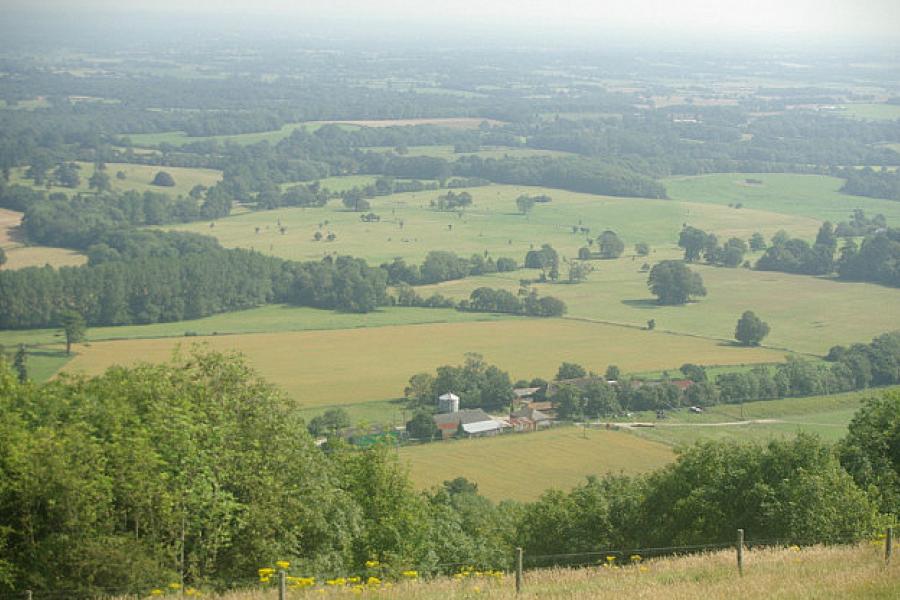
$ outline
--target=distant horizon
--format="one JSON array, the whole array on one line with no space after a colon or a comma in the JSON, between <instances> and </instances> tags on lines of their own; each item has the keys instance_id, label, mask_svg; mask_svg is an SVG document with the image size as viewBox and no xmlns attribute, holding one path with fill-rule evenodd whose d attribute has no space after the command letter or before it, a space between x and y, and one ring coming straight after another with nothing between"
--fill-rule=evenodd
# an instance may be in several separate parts
<instances>
[{"instance_id":1,"label":"distant horizon","mask_svg":"<svg viewBox=\"0 0 900 600\"><path fill-rule=\"evenodd\" d=\"M900 22L900 2L871 0L854 3L843 0L824 0L804 23L803 8L809 9L810 1L747 0L737 8L714 8L710 0L687 0L678 4L649 0L632 0L629 10L619 5L604 20L602 11L586 2L561 0L562 10L552 10L545 0L531 1L513 9L507 0L453 3L436 2L427 10L399 0L364 3L354 0L326 4L317 0L303 3L304 12L279 0L263 0L253 3L227 1L223 7L205 0L147 2L140 0L125 6L105 0L66 2L59 0L3 1L5 17L1 31L15 39L64 30L66 38L100 42L114 40L123 32L132 43L146 36L181 33L247 35L270 34L278 38L303 37L344 42L370 41L387 45L414 43L442 44L463 42L480 47L521 44L536 50L546 46L577 49L620 45L679 50L718 48L745 50L827 48L873 50L900 48L895 23ZM784 21L767 21L765 16L779 14L775 6L784 3ZM640 7L648 7L650 16L638 15ZM95 39L105 31L111 32L108 39ZM752 7L760 8L754 17Z\"/></svg>"}]
</instances>

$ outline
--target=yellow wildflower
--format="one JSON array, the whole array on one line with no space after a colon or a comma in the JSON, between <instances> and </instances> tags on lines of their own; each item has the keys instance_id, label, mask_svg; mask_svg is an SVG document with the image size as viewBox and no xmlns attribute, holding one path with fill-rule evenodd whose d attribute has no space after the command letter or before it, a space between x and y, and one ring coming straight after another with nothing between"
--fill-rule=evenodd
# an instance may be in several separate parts
<instances>
[{"instance_id":1,"label":"yellow wildflower","mask_svg":"<svg viewBox=\"0 0 900 600\"><path fill-rule=\"evenodd\" d=\"M616 559L616 556L612 555L607 555L606 557L606 561L609 563L613 563Z\"/></svg>"},{"instance_id":2,"label":"yellow wildflower","mask_svg":"<svg viewBox=\"0 0 900 600\"><path fill-rule=\"evenodd\" d=\"M276 572L277 571L273 568L265 567L266 568L262 568L258 569L258 573L261 578L264 577L270 576Z\"/></svg>"},{"instance_id":3,"label":"yellow wildflower","mask_svg":"<svg viewBox=\"0 0 900 600\"><path fill-rule=\"evenodd\" d=\"M367 580L367 584L371 586L375 586L380 585L381 581L378 577L370 576Z\"/></svg>"},{"instance_id":4,"label":"yellow wildflower","mask_svg":"<svg viewBox=\"0 0 900 600\"><path fill-rule=\"evenodd\" d=\"M368 568L375 568L379 566L380 564L378 560L368 560L370 561L366 561L365 566Z\"/></svg>"},{"instance_id":5,"label":"yellow wildflower","mask_svg":"<svg viewBox=\"0 0 900 600\"><path fill-rule=\"evenodd\" d=\"M168 585L169 588L173 590L177 590L181 589L181 584L177 582L173 582Z\"/></svg>"},{"instance_id":6,"label":"yellow wildflower","mask_svg":"<svg viewBox=\"0 0 900 600\"><path fill-rule=\"evenodd\" d=\"M275 565L280 569L287 570L290 566L290 562L281 560L283 561L276 561Z\"/></svg>"},{"instance_id":7,"label":"yellow wildflower","mask_svg":"<svg viewBox=\"0 0 900 600\"><path fill-rule=\"evenodd\" d=\"M632 563L638 563L642 561L642 557L638 554L634 554L630 556L630 559Z\"/></svg>"},{"instance_id":8,"label":"yellow wildflower","mask_svg":"<svg viewBox=\"0 0 900 600\"><path fill-rule=\"evenodd\" d=\"M190 596L199 596L200 592L194 588L190 587L185 590L185 595Z\"/></svg>"},{"instance_id":9,"label":"yellow wildflower","mask_svg":"<svg viewBox=\"0 0 900 600\"><path fill-rule=\"evenodd\" d=\"M160 596L164 595L164 593L162 589L153 589L150 593L151 596Z\"/></svg>"},{"instance_id":10,"label":"yellow wildflower","mask_svg":"<svg viewBox=\"0 0 900 600\"><path fill-rule=\"evenodd\" d=\"M406 570L401 573L402 576L411 579L416 579L418 576L418 572L414 570Z\"/></svg>"},{"instance_id":11,"label":"yellow wildflower","mask_svg":"<svg viewBox=\"0 0 900 600\"><path fill-rule=\"evenodd\" d=\"M357 584L361 582L361 578L358 576L354 576L347 579L347 582L353 584Z\"/></svg>"}]
</instances>

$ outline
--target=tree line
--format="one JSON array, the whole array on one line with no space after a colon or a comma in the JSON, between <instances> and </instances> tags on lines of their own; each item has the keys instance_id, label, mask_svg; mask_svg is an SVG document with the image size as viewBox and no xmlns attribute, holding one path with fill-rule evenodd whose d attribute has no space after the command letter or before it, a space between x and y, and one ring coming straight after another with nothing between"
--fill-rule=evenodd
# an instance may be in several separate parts
<instances>
[{"instance_id":1,"label":"tree line","mask_svg":"<svg viewBox=\"0 0 900 600\"><path fill-rule=\"evenodd\" d=\"M422 492L416 491L395 454L386 446L354 451L334 436L318 449L290 403L235 356L198 352L166 364L112 369L97 377L56 380L45 384L21 383L3 359L0 364L0 513L0 591L65 591L68 597L85 598L110 590L142 594L173 580L211 591L254 576L259 565L287 559L297 571L322 578L365 572L367 561L378 561L388 576L412 567L423 574L440 573L444 564L462 561L499 568L510 567L515 546L532 556L732 542L735 528L745 528L749 540L778 539L801 544L855 541L876 532L898 507L898 462L883 441L895 444L900 416L900 396L895 391L868 400L851 424L847 438L834 448L809 435L761 444L707 441L681 450L673 463L646 475L592 477L570 491L548 490L537 501L494 504L476 493L478 484L459 478ZM470 356L465 365L437 372L438 389L478 380L472 398L509 380ZM547 560L565 564L564 556Z\"/></svg>"}]
</instances>

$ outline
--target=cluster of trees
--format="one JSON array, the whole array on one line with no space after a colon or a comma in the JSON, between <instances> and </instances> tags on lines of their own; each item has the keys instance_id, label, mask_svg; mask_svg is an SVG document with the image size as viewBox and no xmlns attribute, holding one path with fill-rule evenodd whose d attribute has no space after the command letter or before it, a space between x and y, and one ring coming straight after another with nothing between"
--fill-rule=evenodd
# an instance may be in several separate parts
<instances>
[{"instance_id":1,"label":"cluster of trees","mask_svg":"<svg viewBox=\"0 0 900 600\"><path fill-rule=\"evenodd\" d=\"M773 236L770 246L756 264L756 269L766 271L778 271L790 273L813 275L823 275L830 274L834 269L834 253L837 247L837 238L832 224L826 221L820 228L815 242L812 246L803 239L796 238L792 239L782 230Z\"/></svg>"},{"instance_id":2,"label":"cluster of trees","mask_svg":"<svg viewBox=\"0 0 900 600\"><path fill-rule=\"evenodd\" d=\"M381 268L388 272L388 284L393 285L405 284L410 285L424 285L474 276L499 272L510 272L519 268L514 258L500 257L495 260L486 254L474 254L469 258L461 257L450 251L430 251L420 266L408 265L403 258L395 258L392 262L382 264Z\"/></svg>"},{"instance_id":3,"label":"cluster of trees","mask_svg":"<svg viewBox=\"0 0 900 600\"><path fill-rule=\"evenodd\" d=\"M853 195L894 200L900 200L900 173L885 169L875 170L870 167L866 167L862 169L847 169L842 172L846 180L840 191Z\"/></svg>"},{"instance_id":4,"label":"cluster of trees","mask_svg":"<svg viewBox=\"0 0 900 600\"><path fill-rule=\"evenodd\" d=\"M431 200L431 206L441 211L455 211L467 208L472 205L473 199L470 193L465 191L457 193L451 190L445 194L441 195L435 200Z\"/></svg>"},{"instance_id":5,"label":"cluster of trees","mask_svg":"<svg viewBox=\"0 0 900 600\"><path fill-rule=\"evenodd\" d=\"M559 317L566 313L567 308L564 302L552 296L538 296L537 291L533 289L521 297L503 289L494 289L486 287L479 287L472 292L469 299L460 301L457 306L458 310L477 312L503 313L543 317Z\"/></svg>"},{"instance_id":6,"label":"cluster of trees","mask_svg":"<svg viewBox=\"0 0 900 600\"><path fill-rule=\"evenodd\" d=\"M702 257L707 264L729 267L737 267L743 263L745 254L748 250L748 243L741 239L733 237L720 245L716 235L691 226L685 226L680 233L678 244L684 251L684 261L695 262ZM754 250L760 249L760 237L751 238Z\"/></svg>"},{"instance_id":7,"label":"cluster of trees","mask_svg":"<svg viewBox=\"0 0 900 600\"><path fill-rule=\"evenodd\" d=\"M884 218L868 220L859 210L850 223L841 223L835 229L829 221L823 224L813 245L799 238L790 239L786 232L780 231L772 239L772 244L757 262L755 269L813 275L829 275L836 272L841 279L856 281L867 281L900 288L900 228L878 227ZM870 231L859 245L849 237L840 249L838 260L833 260L841 233L855 233L861 231Z\"/></svg>"},{"instance_id":8,"label":"cluster of trees","mask_svg":"<svg viewBox=\"0 0 900 600\"><path fill-rule=\"evenodd\" d=\"M555 281L559 278L559 272L560 258L558 252L548 244L543 244L540 249L527 251L523 267L528 268L542 269L542 278L548 278Z\"/></svg>"},{"instance_id":9,"label":"cluster of trees","mask_svg":"<svg viewBox=\"0 0 900 600\"><path fill-rule=\"evenodd\" d=\"M514 396L512 383L508 373L493 365L486 363L482 355L475 353L467 353L463 365L446 365L438 367L435 374L421 373L413 375L404 391L409 407L417 411L432 412L436 409L436 399L443 394L452 393L460 397L460 409L479 408L490 411L507 409Z\"/></svg>"},{"instance_id":10,"label":"cluster of trees","mask_svg":"<svg viewBox=\"0 0 900 600\"><path fill-rule=\"evenodd\" d=\"M334 436L319 450L293 406L235 357L206 353L176 358L171 364L112 369L92 379L65 379L43 384L21 383L2 359L0 370L0 508L0 591L64 592L75 599L109 592L142 594L166 581L182 581L190 587L221 588L253 576L260 565L288 559L295 570L322 578L365 571L365 561L379 560L390 574L412 567L424 574L461 561L509 568L515 546L534 556L618 549L730 543L738 526L748 531L748 541L778 539L802 544L855 541L883 526L881 513L897 513L900 462L890 449L897 445L900 396L893 392L868 401L852 422L849 435L837 450L808 435L761 445L708 441L681 450L675 462L648 475L592 478L570 491L547 491L536 502L493 504L477 494L477 485L460 478L422 493L415 491L396 455L383 445L365 450L350 449ZM470 355L464 365L442 367L434 374L418 374L410 385L432 397L452 389L464 405L505 406L512 394L508 375Z\"/></svg>"}]
</instances>

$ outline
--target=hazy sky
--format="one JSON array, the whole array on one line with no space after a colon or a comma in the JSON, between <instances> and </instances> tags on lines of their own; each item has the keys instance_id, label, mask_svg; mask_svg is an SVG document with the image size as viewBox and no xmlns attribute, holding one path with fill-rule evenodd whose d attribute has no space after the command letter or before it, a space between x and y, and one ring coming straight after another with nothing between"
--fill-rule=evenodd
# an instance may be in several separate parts
<instances>
[{"instance_id":1,"label":"hazy sky","mask_svg":"<svg viewBox=\"0 0 900 600\"><path fill-rule=\"evenodd\" d=\"M272 14L293 19L329 18L347 21L359 20L361 27L366 19L460 23L494 22L512 28L518 25L532 29L543 24L551 28L569 27L582 30L592 28L628 30L715 31L722 33L777 33L791 32L819 37L833 36L843 38L869 34L900 37L900 0L176 0L0 0L0 6L23 9L48 8L63 12L99 7L112 12L137 11L230 14Z\"/></svg>"}]
</instances>

